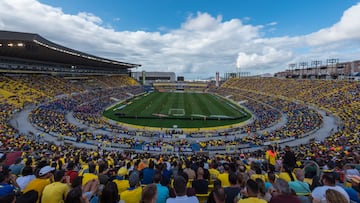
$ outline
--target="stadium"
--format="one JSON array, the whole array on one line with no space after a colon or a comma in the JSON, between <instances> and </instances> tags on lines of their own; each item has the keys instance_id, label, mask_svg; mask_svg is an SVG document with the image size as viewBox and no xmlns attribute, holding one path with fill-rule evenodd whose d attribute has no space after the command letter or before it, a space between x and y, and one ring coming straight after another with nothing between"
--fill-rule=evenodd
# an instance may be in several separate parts
<instances>
[{"instance_id":1,"label":"stadium","mask_svg":"<svg viewBox=\"0 0 360 203\"><path fill-rule=\"evenodd\" d=\"M126 163L143 165L147 165L149 159L158 161L158 167L169 164L178 161L188 168L196 166L215 169L219 163L228 163L221 170L243 166L253 171L258 166L254 160L252 165L244 165L244 158L261 159L267 149L274 148L278 150L279 156L284 146L291 146L291 150L296 153L300 166L311 168L318 174L324 169L341 170L342 181L347 186L357 180L349 178L346 170L340 168L359 166L360 96L360 84L356 76L346 77L355 72L360 72L360 61L332 64L322 67L294 69L278 73L276 77L247 76L243 77L231 73L225 81L214 80L205 82L171 81L157 80L145 85L145 72L141 79L132 77L133 69L142 65L136 63L116 61L84 53L52 42L36 34L5 31L0 31L0 113L1 155L6 154L11 164L10 155L17 153L25 153L22 158L40 160L44 157L56 167L61 168L60 160L74 160L70 152L77 151L79 164L91 160L106 160L108 166L120 170ZM196 195L200 201L209 197L210 187L214 187L214 179L209 179L209 193ZM278 163L271 163L279 173L280 177L283 172ZM158 77L164 79L164 75L156 74L151 78ZM196 177L189 177L191 182Z\"/></svg>"}]
</instances>

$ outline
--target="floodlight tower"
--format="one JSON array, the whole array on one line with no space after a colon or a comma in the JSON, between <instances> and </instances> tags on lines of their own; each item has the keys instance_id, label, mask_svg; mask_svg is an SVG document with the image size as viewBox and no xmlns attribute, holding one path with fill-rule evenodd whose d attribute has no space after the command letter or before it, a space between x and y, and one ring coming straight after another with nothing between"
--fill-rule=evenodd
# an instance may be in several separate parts
<instances>
[{"instance_id":1,"label":"floodlight tower","mask_svg":"<svg viewBox=\"0 0 360 203\"><path fill-rule=\"evenodd\" d=\"M315 65L315 77L318 78L319 78L319 69L322 63L320 60L316 60L311 62L311 66L314 67Z\"/></svg>"},{"instance_id":2,"label":"floodlight tower","mask_svg":"<svg viewBox=\"0 0 360 203\"><path fill-rule=\"evenodd\" d=\"M308 68L308 62L301 62L299 63L299 67L301 67L302 71L302 75L309 75L307 74L309 73L305 74L305 67Z\"/></svg>"},{"instance_id":3,"label":"floodlight tower","mask_svg":"<svg viewBox=\"0 0 360 203\"><path fill-rule=\"evenodd\" d=\"M335 68L335 72L337 72L336 68L336 64L340 63L339 62L339 59L333 58L330 59L328 59L326 60L327 66L327 71L328 69L327 74L331 75L330 74L329 67L331 67L331 69L333 72Z\"/></svg>"},{"instance_id":4,"label":"floodlight tower","mask_svg":"<svg viewBox=\"0 0 360 203\"><path fill-rule=\"evenodd\" d=\"M294 75L294 71L296 67L296 64L294 63L290 64L288 66L291 73L291 77L292 79Z\"/></svg>"}]
</instances>

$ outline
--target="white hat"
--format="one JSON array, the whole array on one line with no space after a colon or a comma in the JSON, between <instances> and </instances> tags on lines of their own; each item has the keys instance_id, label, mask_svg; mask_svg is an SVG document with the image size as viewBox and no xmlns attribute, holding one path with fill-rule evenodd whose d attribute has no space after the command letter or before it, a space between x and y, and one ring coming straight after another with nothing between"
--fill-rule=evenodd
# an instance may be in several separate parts
<instances>
[{"instance_id":1,"label":"white hat","mask_svg":"<svg viewBox=\"0 0 360 203\"><path fill-rule=\"evenodd\" d=\"M45 175L50 172L55 170L55 168L54 167L46 166L42 168L41 168L39 172L39 176L41 176Z\"/></svg>"}]
</instances>

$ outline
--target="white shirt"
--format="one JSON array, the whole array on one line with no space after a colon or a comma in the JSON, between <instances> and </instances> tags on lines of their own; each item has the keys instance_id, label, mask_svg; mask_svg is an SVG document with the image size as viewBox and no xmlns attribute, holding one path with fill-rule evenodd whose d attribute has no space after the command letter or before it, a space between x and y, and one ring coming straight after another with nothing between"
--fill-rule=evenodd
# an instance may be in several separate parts
<instances>
[{"instance_id":1,"label":"white shirt","mask_svg":"<svg viewBox=\"0 0 360 203\"><path fill-rule=\"evenodd\" d=\"M35 175L28 175L26 176L21 176L16 179L16 181L19 186L21 190L25 190L24 189L30 181L36 178Z\"/></svg>"},{"instance_id":2,"label":"white shirt","mask_svg":"<svg viewBox=\"0 0 360 203\"><path fill-rule=\"evenodd\" d=\"M174 198L168 198L166 201L166 203L199 203L198 198L195 196L193 196L189 197L185 195L186 196L178 196Z\"/></svg>"},{"instance_id":3,"label":"white shirt","mask_svg":"<svg viewBox=\"0 0 360 203\"><path fill-rule=\"evenodd\" d=\"M322 202L326 202L326 190L331 189L335 190L339 192L344 195L344 196L350 203L350 199L349 196L345 190L342 187L338 186L319 186L314 189L311 194L313 198L321 201Z\"/></svg>"}]
</instances>

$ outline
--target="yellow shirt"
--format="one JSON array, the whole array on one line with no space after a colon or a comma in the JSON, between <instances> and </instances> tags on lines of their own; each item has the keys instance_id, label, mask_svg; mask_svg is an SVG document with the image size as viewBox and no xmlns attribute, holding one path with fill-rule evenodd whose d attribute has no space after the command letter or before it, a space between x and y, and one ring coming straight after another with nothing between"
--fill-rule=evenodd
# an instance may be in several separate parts
<instances>
[{"instance_id":1,"label":"yellow shirt","mask_svg":"<svg viewBox=\"0 0 360 203\"><path fill-rule=\"evenodd\" d=\"M237 202L240 203L266 203L268 202L262 199L260 199L256 197L248 197L250 198L241 199Z\"/></svg>"},{"instance_id":2,"label":"yellow shirt","mask_svg":"<svg viewBox=\"0 0 360 203\"><path fill-rule=\"evenodd\" d=\"M88 182L94 179L98 179L98 176L94 174L90 173L87 173L83 174L82 184L83 186Z\"/></svg>"},{"instance_id":3,"label":"yellow shirt","mask_svg":"<svg viewBox=\"0 0 360 203\"><path fill-rule=\"evenodd\" d=\"M117 179L113 180L113 182L117 185L118 191L119 194L126 190L130 187L129 182L128 180L115 180Z\"/></svg>"},{"instance_id":4,"label":"yellow shirt","mask_svg":"<svg viewBox=\"0 0 360 203\"><path fill-rule=\"evenodd\" d=\"M209 168L211 169L208 169L210 176L212 179L216 179L220 173L217 169Z\"/></svg>"},{"instance_id":5,"label":"yellow shirt","mask_svg":"<svg viewBox=\"0 0 360 203\"><path fill-rule=\"evenodd\" d=\"M51 184L50 179L46 179L36 178L31 181L30 181L28 185L24 188L23 193L25 193L31 190L35 190L38 194L38 198L37 203L40 201L40 198L42 194L43 190L46 187L44 186Z\"/></svg>"},{"instance_id":6,"label":"yellow shirt","mask_svg":"<svg viewBox=\"0 0 360 203\"><path fill-rule=\"evenodd\" d=\"M42 202L45 203L59 203L65 200L65 198L69 189L69 187L67 184L59 182L55 182L45 186L45 187L42 194Z\"/></svg>"},{"instance_id":7,"label":"yellow shirt","mask_svg":"<svg viewBox=\"0 0 360 203\"><path fill-rule=\"evenodd\" d=\"M251 179L255 181L257 178L258 178L264 181L265 183L266 179L266 176L262 174L252 174L251 177Z\"/></svg>"},{"instance_id":8,"label":"yellow shirt","mask_svg":"<svg viewBox=\"0 0 360 203\"><path fill-rule=\"evenodd\" d=\"M124 201L126 203L139 203L141 199L142 189L143 188L140 187L136 188L132 190L126 190L120 194L120 199Z\"/></svg>"},{"instance_id":9,"label":"yellow shirt","mask_svg":"<svg viewBox=\"0 0 360 203\"><path fill-rule=\"evenodd\" d=\"M279 178L281 178L288 182L292 181L291 180L291 178L287 172L282 172L279 174ZM292 173L292 175L294 179L295 181L296 179L296 177L294 173Z\"/></svg>"},{"instance_id":10,"label":"yellow shirt","mask_svg":"<svg viewBox=\"0 0 360 203\"><path fill-rule=\"evenodd\" d=\"M229 178L229 174L227 173L222 173L218 175L218 178L221 182L221 186L224 187L229 187L230 185Z\"/></svg>"}]
</instances>

